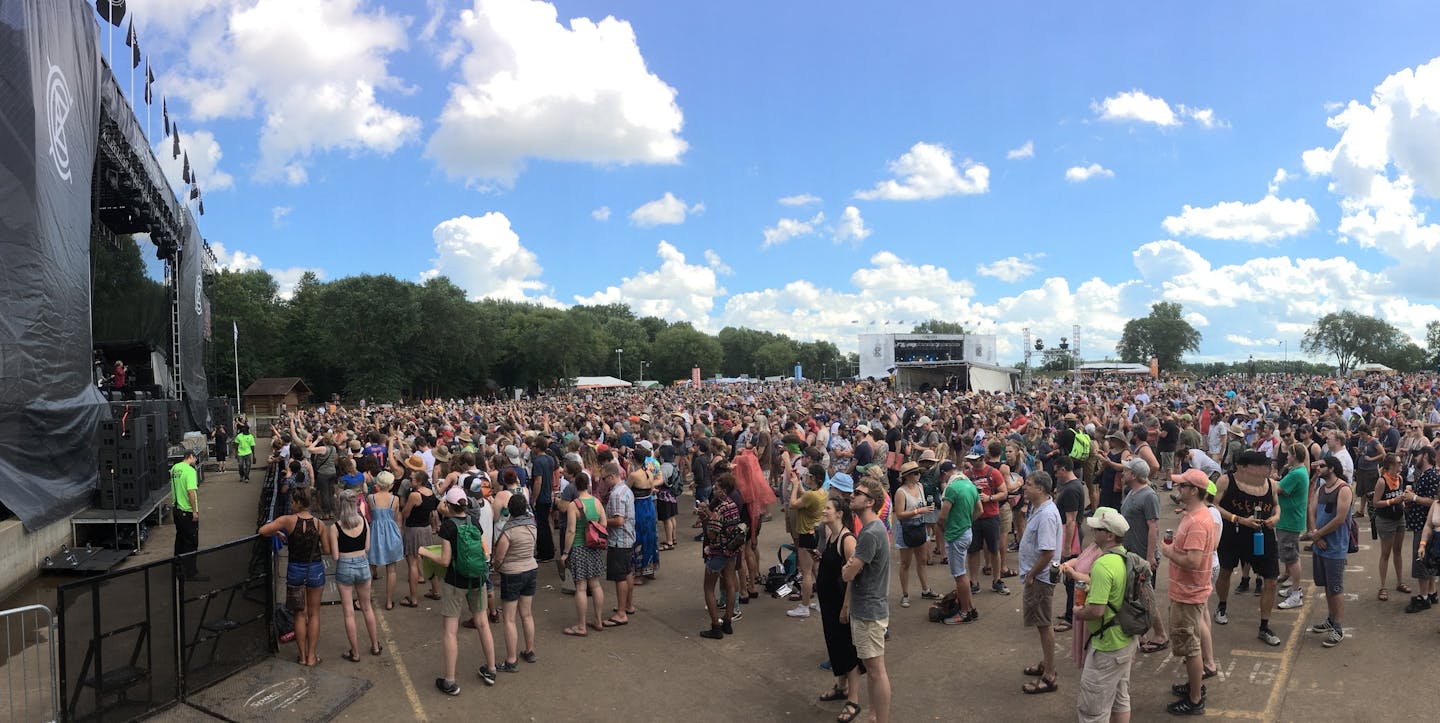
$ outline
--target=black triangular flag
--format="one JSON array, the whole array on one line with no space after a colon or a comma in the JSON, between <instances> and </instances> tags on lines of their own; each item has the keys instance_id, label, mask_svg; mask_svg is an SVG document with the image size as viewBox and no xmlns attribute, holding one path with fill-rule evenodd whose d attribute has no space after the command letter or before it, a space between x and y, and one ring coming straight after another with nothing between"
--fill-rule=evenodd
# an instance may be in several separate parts
<instances>
[{"instance_id":1,"label":"black triangular flag","mask_svg":"<svg viewBox=\"0 0 1440 723\"><path fill-rule=\"evenodd\" d=\"M198 204L198 208L199 214L203 216L205 212L204 207L203 198L201 198Z\"/></svg>"},{"instance_id":2,"label":"black triangular flag","mask_svg":"<svg viewBox=\"0 0 1440 723\"><path fill-rule=\"evenodd\" d=\"M126 4L125 0L96 0L97 11L102 18L116 27L121 27L126 11Z\"/></svg>"},{"instance_id":3,"label":"black triangular flag","mask_svg":"<svg viewBox=\"0 0 1440 723\"><path fill-rule=\"evenodd\" d=\"M196 200L200 198L200 192L198 186L192 185L189 195L189 200Z\"/></svg>"},{"instance_id":4,"label":"black triangular flag","mask_svg":"<svg viewBox=\"0 0 1440 723\"><path fill-rule=\"evenodd\" d=\"M188 161L188 151L184 155L182 174L182 180L188 184L192 182L191 170Z\"/></svg>"},{"instance_id":5,"label":"black triangular flag","mask_svg":"<svg viewBox=\"0 0 1440 723\"><path fill-rule=\"evenodd\" d=\"M162 94L162 117L165 135L167 137L171 135L170 122L168 116L168 102Z\"/></svg>"},{"instance_id":6,"label":"black triangular flag","mask_svg":"<svg viewBox=\"0 0 1440 723\"><path fill-rule=\"evenodd\" d=\"M144 92L144 100L147 105L153 103L152 86L155 79L149 63L146 61L145 75L146 77Z\"/></svg>"},{"instance_id":7,"label":"black triangular flag","mask_svg":"<svg viewBox=\"0 0 1440 723\"><path fill-rule=\"evenodd\" d=\"M137 38L132 47L132 70L138 67L141 61L141 51ZM132 32L133 34L133 27Z\"/></svg>"},{"instance_id":8,"label":"black triangular flag","mask_svg":"<svg viewBox=\"0 0 1440 723\"><path fill-rule=\"evenodd\" d=\"M133 25L133 16L126 31L125 43L126 47L134 47L135 33Z\"/></svg>"},{"instance_id":9,"label":"black triangular flag","mask_svg":"<svg viewBox=\"0 0 1440 723\"><path fill-rule=\"evenodd\" d=\"M181 154L178 123L172 126L172 136L173 142L172 159L178 159Z\"/></svg>"}]
</instances>

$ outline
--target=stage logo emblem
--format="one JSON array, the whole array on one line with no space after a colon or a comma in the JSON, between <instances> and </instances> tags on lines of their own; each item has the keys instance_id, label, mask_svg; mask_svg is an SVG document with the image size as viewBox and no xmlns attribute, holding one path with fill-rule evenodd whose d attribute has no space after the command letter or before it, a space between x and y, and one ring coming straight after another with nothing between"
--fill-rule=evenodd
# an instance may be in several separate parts
<instances>
[{"instance_id":1,"label":"stage logo emblem","mask_svg":"<svg viewBox=\"0 0 1440 723\"><path fill-rule=\"evenodd\" d=\"M54 162L58 175L67 182L71 181L70 161L66 125L72 106L72 97L63 71L57 65L49 64L49 71L46 83L46 97L47 127L49 135L49 154Z\"/></svg>"},{"instance_id":2,"label":"stage logo emblem","mask_svg":"<svg viewBox=\"0 0 1440 723\"><path fill-rule=\"evenodd\" d=\"M198 316L203 315L202 301L203 287L203 278L197 275L195 283L195 289L194 293L195 297L195 312Z\"/></svg>"}]
</instances>

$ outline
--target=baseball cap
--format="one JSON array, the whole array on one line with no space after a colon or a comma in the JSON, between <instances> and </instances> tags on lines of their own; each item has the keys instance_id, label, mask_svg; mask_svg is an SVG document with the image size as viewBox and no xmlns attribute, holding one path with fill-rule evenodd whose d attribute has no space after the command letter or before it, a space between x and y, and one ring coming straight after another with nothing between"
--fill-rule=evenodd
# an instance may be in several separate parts
<instances>
[{"instance_id":1,"label":"baseball cap","mask_svg":"<svg viewBox=\"0 0 1440 723\"><path fill-rule=\"evenodd\" d=\"M1130 527L1128 523L1120 513L1111 507L1098 507L1087 520L1087 525L1094 529L1105 529L1118 536L1123 536L1129 531Z\"/></svg>"},{"instance_id":2,"label":"baseball cap","mask_svg":"<svg viewBox=\"0 0 1440 723\"><path fill-rule=\"evenodd\" d=\"M943 474L944 473L956 469L957 466L955 462L948 460L941 462L938 468L939 472Z\"/></svg>"},{"instance_id":3,"label":"baseball cap","mask_svg":"<svg viewBox=\"0 0 1440 723\"><path fill-rule=\"evenodd\" d=\"M1144 460L1136 457L1132 457L1122 463L1122 466L1142 480L1149 479L1149 464Z\"/></svg>"},{"instance_id":4,"label":"baseball cap","mask_svg":"<svg viewBox=\"0 0 1440 723\"><path fill-rule=\"evenodd\" d=\"M1202 490L1208 490L1213 484L1204 472L1196 468L1192 468L1181 474L1175 475L1171 475L1171 480L1176 483L1190 485Z\"/></svg>"},{"instance_id":5,"label":"baseball cap","mask_svg":"<svg viewBox=\"0 0 1440 723\"><path fill-rule=\"evenodd\" d=\"M468 504L468 498L464 489L459 485L455 485L448 488L443 498L446 503L457 506L464 506Z\"/></svg>"}]
</instances>

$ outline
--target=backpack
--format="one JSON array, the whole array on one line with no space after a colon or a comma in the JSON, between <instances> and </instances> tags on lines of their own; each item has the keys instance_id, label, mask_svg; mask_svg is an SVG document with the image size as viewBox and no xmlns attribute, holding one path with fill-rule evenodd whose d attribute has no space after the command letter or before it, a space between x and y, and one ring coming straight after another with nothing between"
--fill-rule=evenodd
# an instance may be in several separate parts
<instances>
[{"instance_id":1,"label":"backpack","mask_svg":"<svg viewBox=\"0 0 1440 723\"><path fill-rule=\"evenodd\" d=\"M931 605L927 613L929 621L939 623L948 618L952 618L960 613L960 607L956 593L953 591L948 592L936 602Z\"/></svg>"},{"instance_id":2,"label":"backpack","mask_svg":"<svg viewBox=\"0 0 1440 723\"><path fill-rule=\"evenodd\" d=\"M1110 620L1106 621L1090 636L1091 641L1113 626L1118 625L1125 634L1131 636L1141 635L1151 627L1151 618L1150 613L1153 601L1153 591L1149 583L1152 572L1150 564L1140 556L1128 551L1121 553L1111 550L1104 553L1122 556L1125 563L1125 581L1123 597L1119 608L1106 604L1115 613Z\"/></svg>"},{"instance_id":3,"label":"backpack","mask_svg":"<svg viewBox=\"0 0 1440 723\"><path fill-rule=\"evenodd\" d=\"M1069 453L1069 456L1078 460L1088 460L1091 449L1091 439L1085 432L1077 428L1074 433L1074 442L1072 448Z\"/></svg>"},{"instance_id":4,"label":"backpack","mask_svg":"<svg viewBox=\"0 0 1440 723\"><path fill-rule=\"evenodd\" d=\"M482 498L487 499L491 498L493 491L493 485L489 476L483 472L468 475L462 479L462 489L469 495L473 495L472 488L473 483L478 479L481 483L480 490Z\"/></svg>"},{"instance_id":5,"label":"backpack","mask_svg":"<svg viewBox=\"0 0 1440 723\"><path fill-rule=\"evenodd\" d=\"M674 495L678 498L683 492L683 482L678 466L670 462L666 462L661 464L661 476L665 487Z\"/></svg>"},{"instance_id":6,"label":"backpack","mask_svg":"<svg viewBox=\"0 0 1440 723\"><path fill-rule=\"evenodd\" d=\"M781 544L777 550L777 564L770 567L764 581L764 590L776 598L788 595L798 581L798 559L793 545L787 544Z\"/></svg>"},{"instance_id":7,"label":"backpack","mask_svg":"<svg viewBox=\"0 0 1440 723\"><path fill-rule=\"evenodd\" d=\"M453 565L456 573L464 577L475 579L482 579L488 576L488 562L486 554L483 531L477 526L469 522L461 523L457 521L456 525L457 531L456 548L454 552Z\"/></svg>"}]
</instances>

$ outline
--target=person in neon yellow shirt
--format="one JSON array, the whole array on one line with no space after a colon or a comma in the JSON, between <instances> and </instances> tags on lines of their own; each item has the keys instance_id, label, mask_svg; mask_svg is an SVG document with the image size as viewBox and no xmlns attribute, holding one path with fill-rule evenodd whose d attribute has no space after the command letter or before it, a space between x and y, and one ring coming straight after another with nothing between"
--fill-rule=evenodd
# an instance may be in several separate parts
<instances>
[{"instance_id":1,"label":"person in neon yellow shirt","mask_svg":"<svg viewBox=\"0 0 1440 723\"><path fill-rule=\"evenodd\" d=\"M176 528L176 536L174 546L174 555L178 557L198 550L199 539L198 522L198 477L195 465L197 458L194 450L187 450L184 459L171 467L170 478L174 508L173 516ZM192 554L182 559L186 578L193 580L204 579L199 576L194 555Z\"/></svg>"},{"instance_id":2,"label":"person in neon yellow shirt","mask_svg":"<svg viewBox=\"0 0 1440 723\"><path fill-rule=\"evenodd\" d=\"M240 479L248 484L253 461L253 455L256 441L247 425L240 425L234 438L236 446Z\"/></svg>"}]
</instances>

